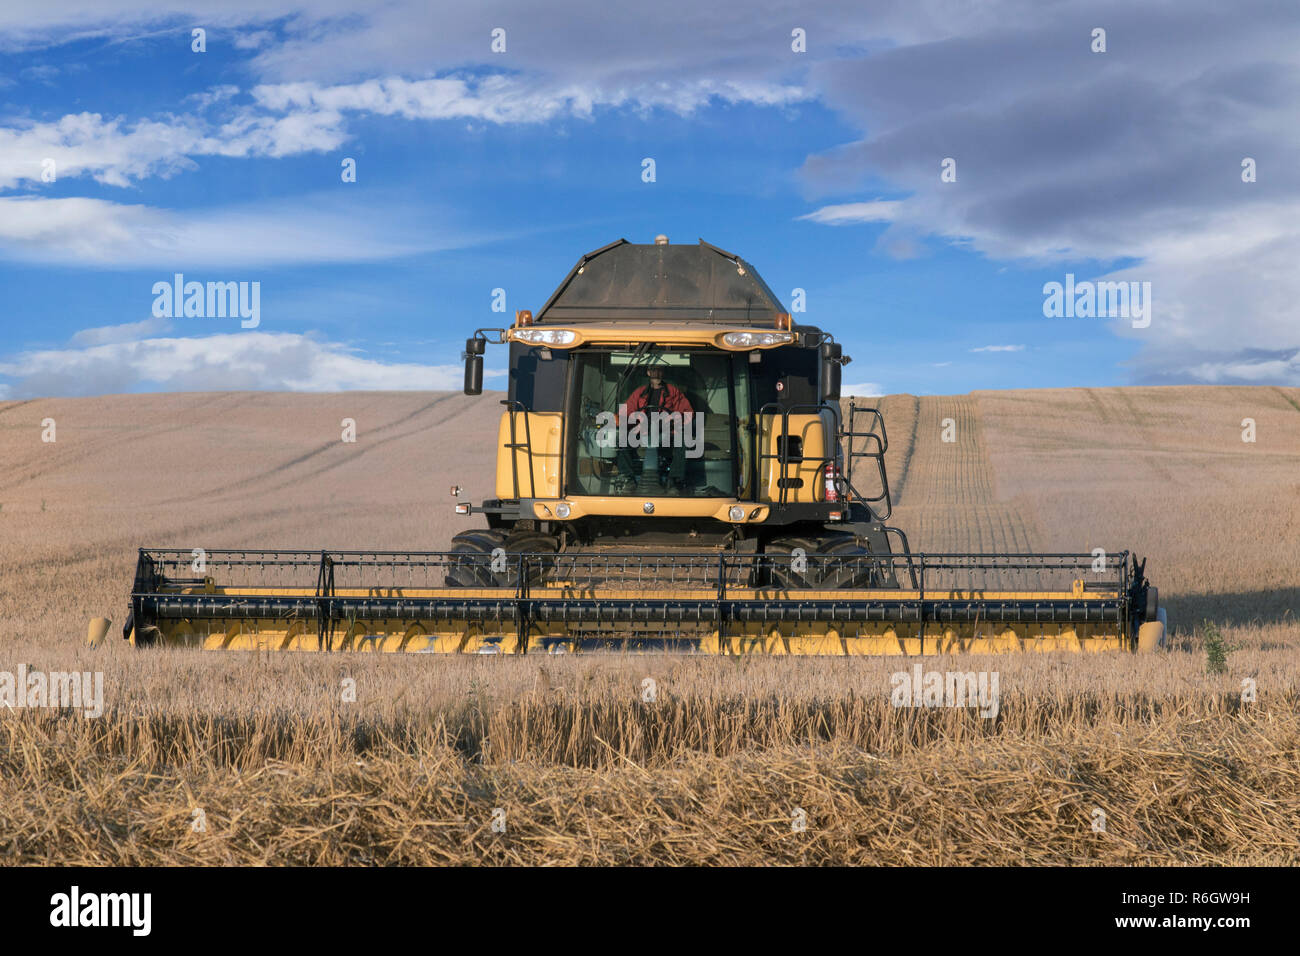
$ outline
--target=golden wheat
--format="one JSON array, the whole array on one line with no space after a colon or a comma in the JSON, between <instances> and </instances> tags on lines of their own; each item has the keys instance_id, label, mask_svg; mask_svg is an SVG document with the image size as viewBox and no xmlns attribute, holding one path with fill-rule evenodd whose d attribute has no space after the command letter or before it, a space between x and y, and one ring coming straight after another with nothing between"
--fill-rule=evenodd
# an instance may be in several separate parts
<instances>
[{"instance_id":1,"label":"golden wheat","mask_svg":"<svg viewBox=\"0 0 1300 956\"><path fill-rule=\"evenodd\" d=\"M926 660L927 670L997 671L1001 694L995 719L971 709L892 707L890 675L911 665L902 659L723 659L652 655L412 659L365 655L231 655L84 647L85 619L105 612L121 621L137 546L437 548L456 530L441 496L454 481L487 495L498 405L452 395L188 395L10 403L0 410L0 670L102 671L105 714L0 708L0 858L13 863L793 863L965 864L976 863L1300 863L1300 629L1293 620L1300 580L1293 542L1300 536L1300 391L1265 389L1151 389L886 398L899 523L918 548L1135 548L1152 556L1151 571L1176 624L1169 652L1144 657L1040 655ZM1199 620L1218 619L1230 648L1223 673L1209 673ZM1247 446L1233 427L1245 416L1257 419L1261 441ZM341 417L358 420L358 444L338 442ZM58 443L41 445L39 422L58 419ZM938 441L944 417L959 424L956 443ZM655 700L641 699L645 678L655 680Z\"/></svg>"}]
</instances>

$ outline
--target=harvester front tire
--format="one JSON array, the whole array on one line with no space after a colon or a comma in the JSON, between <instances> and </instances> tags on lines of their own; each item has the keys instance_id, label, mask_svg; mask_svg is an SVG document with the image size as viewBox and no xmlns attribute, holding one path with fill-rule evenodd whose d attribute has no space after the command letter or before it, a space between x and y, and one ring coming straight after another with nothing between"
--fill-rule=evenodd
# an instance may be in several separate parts
<instances>
[{"instance_id":1,"label":"harvester front tire","mask_svg":"<svg viewBox=\"0 0 1300 956\"><path fill-rule=\"evenodd\" d=\"M493 553L497 548L505 549L507 533L496 529L478 529L458 533L453 538L450 550L453 557L449 561L446 576L446 586L469 588L503 586L504 582L491 570Z\"/></svg>"},{"instance_id":2,"label":"harvester front tire","mask_svg":"<svg viewBox=\"0 0 1300 956\"><path fill-rule=\"evenodd\" d=\"M824 541L820 553L821 586L827 589L867 589L882 587L881 570L878 564L870 559L873 553L867 545L854 535L842 535Z\"/></svg>"},{"instance_id":3,"label":"harvester front tire","mask_svg":"<svg viewBox=\"0 0 1300 956\"><path fill-rule=\"evenodd\" d=\"M881 568L870 559L873 553L865 542L855 535L840 533L824 538L788 538L776 539L767 545L766 554L779 556L770 566L770 575L773 586L794 589L825 589L829 590L882 587ZM795 548L801 549L807 562L804 571L796 571L786 559L793 555Z\"/></svg>"},{"instance_id":4,"label":"harvester front tire","mask_svg":"<svg viewBox=\"0 0 1300 956\"><path fill-rule=\"evenodd\" d=\"M539 555L553 555L558 550L559 542L555 537L539 531L517 530L511 532L506 541L506 551L512 556L520 554ZM530 585L540 584L550 573L554 567L555 562L548 557L532 559L528 565L528 581ZM512 578L518 577L514 570L518 567L517 560L512 569Z\"/></svg>"},{"instance_id":5,"label":"harvester front tire","mask_svg":"<svg viewBox=\"0 0 1300 956\"><path fill-rule=\"evenodd\" d=\"M789 589L810 589L818 587L820 568L816 557L820 554L819 543L816 539L800 537L774 539L765 547L765 553L775 558L768 567L772 586ZM796 570L796 551L802 552L804 563L801 570Z\"/></svg>"},{"instance_id":6,"label":"harvester front tire","mask_svg":"<svg viewBox=\"0 0 1300 956\"><path fill-rule=\"evenodd\" d=\"M449 587L516 587L518 583L518 554L553 554L557 549L558 543L552 536L532 531L504 531L497 529L477 529L460 533L453 537L451 551L454 557L450 559L445 581ZM550 568L551 561L531 561L528 566L528 584L541 583ZM505 555L504 569L493 570L493 557L499 548Z\"/></svg>"}]
</instances>

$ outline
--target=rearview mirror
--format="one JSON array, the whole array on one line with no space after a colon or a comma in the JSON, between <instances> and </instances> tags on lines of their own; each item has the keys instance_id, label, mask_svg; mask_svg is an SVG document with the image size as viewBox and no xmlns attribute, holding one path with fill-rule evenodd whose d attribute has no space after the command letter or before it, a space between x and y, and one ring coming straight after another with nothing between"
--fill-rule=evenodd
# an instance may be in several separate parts
<instances>
[{"instance_id":1,"label":"rearview mirror","mask_svg":"<svg viewBox=\"0 0 1300 956\"><path fill-rule=\"evenodd\" d=\"M821 379L821 400L826 401L836 401L840 398L842 367L841 363L842 353L842 347L839 343L825 342L821 345L822 374Z\"/></svg>"},{"instance_id":2,"label":"rearview mirror","mask_svg":"<svg viewBox=\"0 0 1300 956\"><path fill-rule=\"evenodd\" d=\"M465 359L464 394L469 395L480 395L482 391L484 360L483 355L485 349L486 339L477 337L466 340Z\"/></svg>"}]
</instances>

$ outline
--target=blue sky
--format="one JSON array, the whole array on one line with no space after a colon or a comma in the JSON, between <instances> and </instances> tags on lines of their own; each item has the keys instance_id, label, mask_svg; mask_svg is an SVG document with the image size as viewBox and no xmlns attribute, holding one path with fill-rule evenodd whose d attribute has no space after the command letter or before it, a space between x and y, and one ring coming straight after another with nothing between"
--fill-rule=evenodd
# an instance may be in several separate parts
<instances>
[{"instance_id":1,"label":"blue sky","mask_svg":"<svg viewBox=\"0 0 1300 956\"><path fill-rule=\"evenodd\" d=\"M796 16L754 5L743 23L713 7L610 12L587 31L582 13L546 20L525 4L487 3L480 14L395 1L358 14L330 3L140 5L112 0L85 11L59 3L0 13L0 284L7 292L0 356L0 397L215 388L456 388L462 340L476 327L509 324L491 309L492 289L505 288L508 310L539 307L581 254L613 240L695 242L700 237L749 259L787 304L795 287L806 290L808 321L834 331L855 360L844 379L864 392L946 393L991 388L1230 382L1300 385L1294 115L1300 92L1296 13L1262 3L1255 18L1192 17L1189 5L1023 12L1012 32L998 10L956 12L945 3L889 5L870 15L836 4ZM1152 283L1151 327L1137 330L1121 319L1045 318L1043 285L1067 275ZM261 283L260 326L246 331L235 318L155 318L152 286L179 271L189 280ZM1112 24L1104 54L1089 50L1092 22ZM1259 162L1260 179L1245 184L1238 168L1246 155ZM806 30L807 53L791 50L791 24ZM957 182L941 182L940 162L956 156ZM192 28L206 24L206 51L192 51ZM506 53L491 52L490 31L506 29ZM341 182L343 159L356 160L357 182ZM642 182L643 158L655 159L656 182Z\"/></svg>"}]
</instances>

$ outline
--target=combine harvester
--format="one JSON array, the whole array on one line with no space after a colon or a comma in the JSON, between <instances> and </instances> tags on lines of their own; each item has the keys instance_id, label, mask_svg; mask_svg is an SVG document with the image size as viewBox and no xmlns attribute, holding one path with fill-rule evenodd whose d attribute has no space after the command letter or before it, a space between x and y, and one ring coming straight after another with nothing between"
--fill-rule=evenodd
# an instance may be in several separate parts
<instances>
[{"instance_id":1,"label":"combine harvester","mask_svg":"<svg viewBox=\"0 0 1300 956\"><path fill-rule=\"evenodd\" d=\"M537 314L521 310L510 329L479 329L466 345L465 393L481 394L485 348L489 341L509 346L509 386L497 438L496 496L478 505L457 501L456 514L484 516L487 527L457 533L448 552L140 550L125 637L136 645L165 644L221 649L505 653L664 649L721 654L911 655L1019 650L1148 651L1164 643L1163 614L1141 564L1127 551L1074 554L913 554L902 531L888 525L892 505L885 469L886 431L878 410L840 402L842 366L850 361L828 331L798 324L748 262L706 243L673 246L662 235L650 246L618 241L584 256Z\"/></svg>"}]
</instances>

